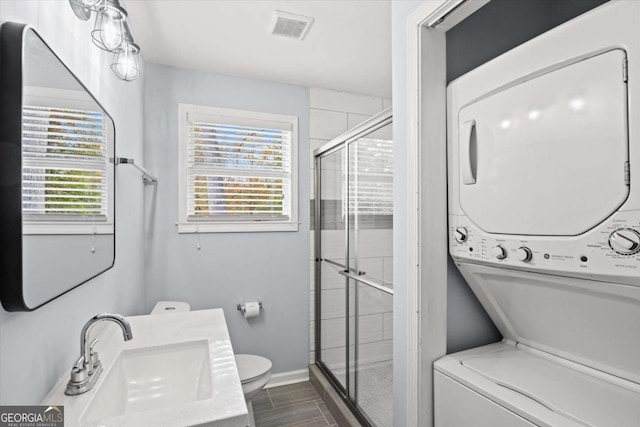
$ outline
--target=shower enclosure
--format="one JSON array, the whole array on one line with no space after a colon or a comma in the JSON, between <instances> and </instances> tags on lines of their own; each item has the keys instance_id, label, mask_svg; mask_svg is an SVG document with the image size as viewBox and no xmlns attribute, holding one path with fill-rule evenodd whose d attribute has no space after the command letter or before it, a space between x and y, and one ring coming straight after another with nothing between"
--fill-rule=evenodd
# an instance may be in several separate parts
<instances>
[{"instance_id":1,"label":"shower enclosure","mask_svg":"<svg viewBox=\"0 0 640 427\"><path fill-rule=\"evenodd\" d=\"M393 255L393 160L392 113L388 109L315 151L315 212L314 225L315 247L315 339L316 363L360 419L373 427L392 427L392 325L393 293L392 275Z\"/></svg>"}]
</instances>

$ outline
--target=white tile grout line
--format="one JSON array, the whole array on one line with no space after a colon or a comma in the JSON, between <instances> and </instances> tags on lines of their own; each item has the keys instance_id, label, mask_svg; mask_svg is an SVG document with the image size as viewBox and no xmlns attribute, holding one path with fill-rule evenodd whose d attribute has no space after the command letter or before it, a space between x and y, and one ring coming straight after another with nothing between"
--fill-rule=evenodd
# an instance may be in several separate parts
<instances>
[{"instance_id":1,"label":"white tile grout line","mask_svg":"<svg viewBox=\"0 0 640 427\"><path fill-rule=\"evenodd\" d=\"M328 420L324 414L324 413L320 407L316 399L314 402L316 406L320 412L328 427L329 426L331 425Z\"/></svg>"}]
</instances>

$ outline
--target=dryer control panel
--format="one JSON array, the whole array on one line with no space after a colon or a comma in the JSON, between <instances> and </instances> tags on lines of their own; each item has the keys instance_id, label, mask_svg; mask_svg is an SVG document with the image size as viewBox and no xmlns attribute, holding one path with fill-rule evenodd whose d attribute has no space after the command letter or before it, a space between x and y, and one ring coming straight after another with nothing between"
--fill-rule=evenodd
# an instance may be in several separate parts
<instances>
[{"instance_id":1,"label":"dryer control panel","mask_svg":"<svg viewBox=\"0 0 640 427\"><path fill-rule=\"evenodd\" d=\"M464 216L449 215L449 250L455 260L507 267L560 275L566 275L640 286L640 211L617 212L617 213L602 224L582 235L569 237L506 235L486 233Z\"/></svg>"}]
</instances>

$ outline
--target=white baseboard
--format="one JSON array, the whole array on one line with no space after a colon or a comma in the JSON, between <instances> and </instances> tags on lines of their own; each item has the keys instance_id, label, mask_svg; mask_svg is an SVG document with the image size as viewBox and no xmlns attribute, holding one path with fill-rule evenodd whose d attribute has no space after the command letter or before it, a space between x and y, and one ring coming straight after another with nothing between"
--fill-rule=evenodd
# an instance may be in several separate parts
<instances>
[{"instance_id":1,"label":"white baseboard","mask_svg":"<svg viewBox=\"0 0 640 427\"><path fill-rule=\"evenodd\" d=\"M304 382L309 380L309 372L307 367L305 369L274 374L272 376L269 382L264 388L271 388L283 386L297 383Z\"/></svg>"}]
</instances>

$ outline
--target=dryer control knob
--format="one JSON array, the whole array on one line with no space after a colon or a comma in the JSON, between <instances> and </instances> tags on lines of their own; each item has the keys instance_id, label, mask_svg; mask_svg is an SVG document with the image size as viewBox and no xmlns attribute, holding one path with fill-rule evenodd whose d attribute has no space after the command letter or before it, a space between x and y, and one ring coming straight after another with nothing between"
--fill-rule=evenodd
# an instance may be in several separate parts
<instances>
[{"instance_id":1,"label":"dryer control knob","mask_svg":"<svg viewBox=\"0 0 640 427\"><path fill-rule=\"evenodd\" d=\"M467 241L468 237L468 232L466 228L464 227L458 227L455 229L454 236L455 240L459 243L463 243Z\"/></svg>"},{"instance_id":2,"label":"dryer control knob","mask_svg":"<svg viewBox=\"0 0 640 427\"><path fill-rule=\"evenodd\" d=\"M527 262L531 261L532 257L532 252L529 248L522 246L524 247L521 247L516 250L517 259L523 262Z\"/></svg>"},{"instance_id":3,"label":"dryer control knob","mask_svg":"<svg viewBox=\"0 0 640 427\"><path fill-rule=\"evenodd\" d=\"M622 228L614 231L609 238L609 245L617 253L625 255L632 255L640 251L640 233L634 229L626 228Z\"/></svg>"},{"instance_id":4,"label":"dryer control knob","mask_svg":"<svg viewBox=\"0 0 640 427\"><path fill-rule=\"evenodd\" d=\"M500 260L507 258L507 253L506 249L499 245L493 248L491 252L494 257Z\"/></svg>"}]
</instances>

